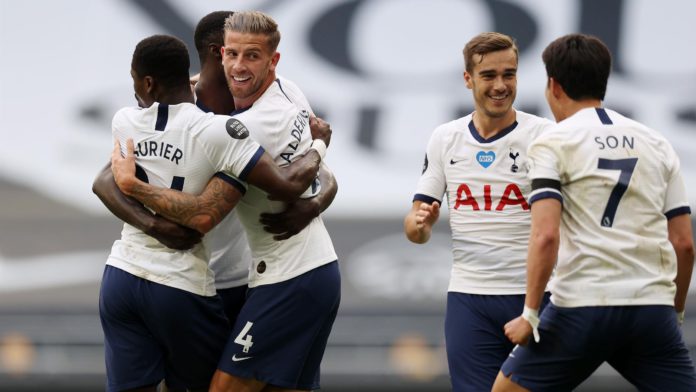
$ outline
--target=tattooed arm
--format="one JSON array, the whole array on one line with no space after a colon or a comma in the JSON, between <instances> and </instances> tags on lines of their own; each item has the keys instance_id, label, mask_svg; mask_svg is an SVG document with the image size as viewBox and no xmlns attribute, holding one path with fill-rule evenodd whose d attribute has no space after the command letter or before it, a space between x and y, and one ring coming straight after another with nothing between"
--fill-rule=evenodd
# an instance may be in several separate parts
<instances>
[{"instance_id":1,"label":"tattooed arm","mask_svg":"<svg viewBox=\"0 0 696 392\"><path fill-rule=\"evenodd\" d=\"M144 183L138 182L129 191L130 195L167 218L182 225L196 230L202 233L207 233L224 219L227 214L234 208L243 195L238 189L230 185L220 177L214 176L200 195L194 195L172 190L166 190Z\"/></svg>"},{"instance_id":2,"label":"tattooed arm","mask_svg":"<svg viewBox=\"0 0 696 392\"><path fill-rule=\"evenodd\" d=\"M214 176L200 195L194 195L167 188L157 187L139 180L135 175L135 161L133 140L127 139L127 153L125 157L121 156L119 142L115 142L112 158L112 170L115 182L123 193L134 198L164 217L182 225L206 233L220 222L242 197L241 191L218 176ZM251 184L284 200L297 198L310 184L316 177L321 160L316 150L312 150L288 166L281 169L275 163L268 153L263 153L248 175L246 180Z\"/></svg>"},{"instance_id":3,"label":"tattooed arm","mask_svg":"<svg viewBox=\"0 0 696 392\"><path fill-rule=\"evenodd\" d=\"M93 185L93 191L113 214L125 222L139 229L156 239L169 248L183 250L189 249L201 241L201 233L188 227L170 221L159 215L154 214L138 201L123 194L115 183L111 168L110 162L99 174L95 179Z\"/></svg>"}]
</instances>

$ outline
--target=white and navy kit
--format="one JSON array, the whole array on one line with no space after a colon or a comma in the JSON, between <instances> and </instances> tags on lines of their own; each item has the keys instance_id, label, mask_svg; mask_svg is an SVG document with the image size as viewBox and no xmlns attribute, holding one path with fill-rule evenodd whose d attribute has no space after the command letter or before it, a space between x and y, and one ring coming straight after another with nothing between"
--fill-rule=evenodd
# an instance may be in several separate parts
<instances>
[{"instance_id":1,"label":"white and navy kit","mask_svg":"<svg viewBox=\"0 0 696 392\"><path fill-rule=\"evenodd\" d=\"M414 199L429 203L435 201L442 202L443 194L447 195L450 224L452 232L453 265L448 291L475 294L524 294L526 289L526 257L530 223L530 210L527 198L531 190L531 184L527 177L527 148L529 143L553 123L547 120L517 110L516 122L489 139L483 139L475 128L472 114L442 125L435 129L428 144L423 173L419 180Z\"/></svg>"},{"instance_id":2,"label":"white and navy kit","mask_svg":"<svg viewBox=\"0 0 696 392\"><path fill-rule=\"evenodd\" d=\"M213 274L208 266L209 250L208 237L189 251L181 251L168 248L135 227L125 224L120 239L116 241L108 258L100 292L100 316L105 337L107 378L107 390L116 391L157 384L163 379L173 388L199 389L208 386L230 329L220 301L216 295ZM203 113L193 104L168 105L155 103L147 109L127 108L121 110L113 117L112 130L114 138L120 142L123 150L128 137L134 139L138 177L152 185L169 187L189 193L200 193L214 174L224 172L223 178L245 191L244 179L263 153L263 149L250 138L239 121L226 116L219 116Z\"/></svg>"},{"instance_id":3,"label":"white and navy kit","mask_svg":"<svg viewBox=\"0 0 696 392\"><path fill-rule=\"evenodd\" d=\"M435 201L442 202L446 193L453 241L453 263L449 288L445 326L446 344L451 381L454 392L490 390L500 367L513 346L503 333L504 324L520 314L523 308L526 285L526 261L530 224L530 208L527 198L531 190L531 184L527 177L527 148L530 142L552 125L550 121L516 110L516 122L489 139L482 138L475 127L472 114L445 124L435 129L428 145L423 171L414 200L430 204Z\"/></svg>"},{"instance_id":4,"label":"white and navy kit","mask_svg":"<svg viewBox=\"0 0 696 392\"><path fill-rule=\"evenodd\" d=\"M260 221L260 214L266 212L282 212L285 208L285 203L270 201L266 193L253 186L249 186L247 192L237 207L238 214L247 232L247 236L252 253L252 266L249 279L249 287L285 281L317 267L331 262L337 259L331 239L321 217L316 218L298 234L284 241L273 240L274 235L265 231ZM262 96L248 109L234 116L247 126L252 136L274 159L279 166L285 166L307 152L311 143L309 120L312 111L306 99L297 86L285 79L279 79L272 83Z\"/></svg>"},{"instance_id":5,"label":"white and navy kit","mask_svg":"<svg viewBox=\"0 0 696 392\"><path fill-rule=\"evenodd\" d=\"M602 108L587 108L577 112L534 141L529 148L530 176L534 189L530 198L531 203L548 198L558 199L563 205L560 232L561 239L558 260L552 286L551 305L542 313L539 328L540 342L516 348L501 370L519 384L531 390L573 390L605 360L640 390L696 391L696 374L676 320L674 308L676 265L676 254L668 239L667 220L673 217L690 213L676 153L666 139L654 130L610 110Z\"/></svg>"},{"instance_id":6,"label":"white and navy kit","mask_svg":"<svg viewBox=\"0 0 696 392\"><path fill-rule=\"evenodd\" d=\"M265 231L260 221L260 213L284 211L285 203L270 201L266 193L250 185L245 195L236 209L246 230L252 254L252 267L250 271L248 296L238 318L219 365L219 369L240 377L257 379L284 388L310 390L319 388L319 367L340 301L340 275L332 242L321 218L317 217L301 232L286 240L275 241L272 234ZM309 120L312 111L304 95L295 84L280 77L249 108L234 115L246 125L252 135L274 159L279 166L285 166L307 152L311 143ZM305 194L310 197L319 191L314 185Z\"/></svg>"},{"instance_id":7,"label":"white and navy kit","mask_svg":"<svg viewBox=\"0 0 696 392\"><path fill-rule=\"evenodd\" d=\"M244 193L245 187L243 181L263 153L263 149L244 132L238 132L240 122L234 118L203 113L193 104L164 105L155 103L148 109L128 108L120 110L115 116L113 122L113 136L121 142L124 151L126 138L132 138L135 144L136 162L140 169L138 175L152 185L177 189L184 192L198 194L203 190L211 177L219 172L227 173L232 177L224 176ZM147 280L206 296L215 295L214 276L208 265L210 254L208 237L189 251L172 250L136 228L124 223L121 240L115 242L107 263Z\"/></svg>"},{"instance_id":8,"label":"white and navy kit","mask_svg":"<svg viewBox=\"0 0 696 392\"><path fill-rule=\"evenodd\" d=\"M590 108L580 111L534 142L529 149L530 175L535 187L530 202L551 197L561 200L564 206L561 223L561 240L551 299L554 304L563 307L622 305L673 305L676 287L673 281L676 275L676 255L667 235L667 219L676 215L691 213L679 168L679 160L674 150L664 137L652 130L611 110Z\"/></svg>"},{"instance_id":9,"label":"white and navy kit","mask_svg":"<svg viewBox=\"0 0 696 392\"><path fill-rule=\"evenodd\" d=\"M207 234L211 251L209 266L214 274L216 290L223 302L226 315L232 326L245 300L249 273L249 268L251 264L251 253L244 228L239 220L236 210L232 209L226 217ZM212 112L198 99L195 104L205 112Z\"/></svg>"}]
</instances>

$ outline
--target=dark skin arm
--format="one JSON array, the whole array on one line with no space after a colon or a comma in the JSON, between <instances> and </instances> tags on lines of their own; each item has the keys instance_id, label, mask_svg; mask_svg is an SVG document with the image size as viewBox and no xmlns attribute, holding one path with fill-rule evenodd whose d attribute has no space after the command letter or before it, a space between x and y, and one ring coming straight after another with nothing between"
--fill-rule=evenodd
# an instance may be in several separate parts
<instances>
[{"instance_id":1,"label":"dark skin arm","mask_svg":"<svg viewBox=\"0 0 696 392\"><path fill-rule=\"evenodd\" d=\"M261 214L261 222L268 233L276 234L273 239L278 240L285 240L295 235L308 226L311 221L317 217L331 205L337 193L338 187L335 178L325 165L322 165L319 174L319 178L321 185L321 191L317 196L307 199L299 199L293 202L288 203L284 212L272 214L268 213Z\"/></svg>"},{"instance_id":2,"label":"dark skin arm","mask_svg":"<svg viewBox=\"0 0 696 392\"><path fill-rule=\"evenodd\" d=\"M175 223L160 216L155 215L136 200L123 194L115 183L110 164L109 162L94 180L92 189L106 207L117 217L123 221L141 230L169 248L180 250L185 250L189 249L201 241L202 234L197 231Z\"/></svg>"}]
</instances>

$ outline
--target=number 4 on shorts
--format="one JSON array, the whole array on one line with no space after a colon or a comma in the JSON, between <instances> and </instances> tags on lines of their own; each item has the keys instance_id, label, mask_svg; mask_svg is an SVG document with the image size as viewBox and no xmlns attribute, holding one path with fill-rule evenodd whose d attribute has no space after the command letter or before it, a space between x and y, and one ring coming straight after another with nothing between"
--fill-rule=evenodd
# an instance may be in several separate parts
<instances>
[{"instance_id":1,"label":"number 4 on shorts","mask_svg":"<svg viewBox=\"0 0 696 392\"><path fill-rule=\"evenodd\" d=\"M243 352L248 353L250 348L253 344L252 339L252 335L248 334L249 331L254 324L251 322L247 322L246 324L239 334L235 339L234 342L243 346Z\"/></svg>"}]
</instances>

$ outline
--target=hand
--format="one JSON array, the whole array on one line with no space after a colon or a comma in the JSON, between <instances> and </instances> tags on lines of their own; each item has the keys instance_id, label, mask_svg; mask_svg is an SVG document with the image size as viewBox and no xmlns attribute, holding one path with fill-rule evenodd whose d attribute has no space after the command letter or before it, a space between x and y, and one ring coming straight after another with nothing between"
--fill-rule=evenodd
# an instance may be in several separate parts
<instances>
[{"instance_id":1,"label":"hand","mask_svg":"<svg viewBox=\"0 0 696 392\"><path fill-rule=\"evenodd\" d=\"M529 339L532 334L532 327L528 321L521 316L520 316L505 324L504 328L504 332L506 336L513 344L526 345Z\"/></svg>"},{"instance_id":2,"label":"hand","mask_svg":"<svg viewBox=\"0 0 696 392\"><path fill-rule=\"evenodd\" d=\"M419 209L416 213L416 226L419 231L427 226L428 228L432 227L439 217L440 210L440 206L438 202L434 202L431 204L421 203Z\"/></svg>"},{"instance_id":3,"label":"hand","mask_svg":"<svg viewBox=\"0 0 696 392\"><path fill-rule=\"evenodd\" d=\"M130 186L135 179L135 175L136 169L135 164L134 145L133 140L129 138L126 143L127 150L125 158L121 154L120 144L118 140L114 140L114 147L111 158L111 169L116 183L120 190L130 196Z\"/></svg>"},{"instance_id":4,"label":"hand","mask_svg":"<svg viewBox=\"0 0 696 392\"><path fill-rule=\"evenodd\" d=\"M327 147L329 146L331 138L332 132L330 124L322 119L312 115L309 121L311 133L313 139L320 139L324 141Z\"/></svg>"},{"instance_id":5,"label":"hand","mask_svg":"<svg viewBox=\"0 0 696 392\"><path fill-rule=\"evenodd\" d=\"M272 234L276 234L273 238L278 241L287 239L295 235L308 226L311 221L319 215L319 207L315 197L310 199L300 199L294 202L288 203L285 211L273 214L269 213L265 213L261 214L260 221L264 226L264 230Z\"/></svg>"},{"instance_id":6,"label":"hand","mask_svg":"<svg viewBox=\"0 0 696 392\"><path fill-rule=\"evenodd\" d=\"M172 249L181 250L188 250L200 242L203 236L200 232L177 224L159 216L156 216L152 225L146 230L146 234L150 235L164 245Z\"/></svg>"}]
</instances>

